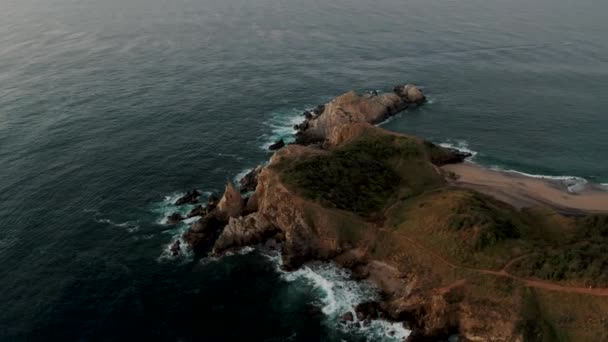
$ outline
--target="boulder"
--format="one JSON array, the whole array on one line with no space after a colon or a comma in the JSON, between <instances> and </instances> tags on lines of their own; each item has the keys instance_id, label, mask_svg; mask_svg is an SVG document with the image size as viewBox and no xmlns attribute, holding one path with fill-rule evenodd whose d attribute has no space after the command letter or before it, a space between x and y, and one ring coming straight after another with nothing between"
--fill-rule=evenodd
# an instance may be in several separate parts
<instances>
[{"instance_id":1,"label":"boulder","mask_svg":"<svg viewBox=\"0 0 608 342\"><path fill-rule=\"evenodd\" d=\"M194 189L190 191L189 191L175 202L175 205L193 204L197 203L201 194L198 190Z\"/></svg>"},{"instance_id":2,"label":"boulder","mask_svg":"<svg viewBox=\"0 0 608 342\"><path fill-rule=\"evenodd\" d=\"M176 224L180 222L184 219L182 215L180 213L176 212L167 217L167 223L170 224Z\"/></svg>"},{"instance_id":3,"label":"boulder","mask_svg":"<svg viewBox=\"0 0 608 342\"><path fill-rule=\"evenodd\" d=\"M227 219L231 217L238 217L242 214L244 206L244 201L239 190L238 191L232 183L228 183L225 189L225 191L217 207L220 213Z\"/></svg>"},{"instance_id":4,"label":"boulder","mask_svg":"<svg viewBox=\"0 0 608 342\"><path fill-rule=\"evenodd\" d=\"M282 148L286 145L283 139L279 139L274 143L269 146L269 150L274 151L275 151Z\"/></svg>"}]
</instances>

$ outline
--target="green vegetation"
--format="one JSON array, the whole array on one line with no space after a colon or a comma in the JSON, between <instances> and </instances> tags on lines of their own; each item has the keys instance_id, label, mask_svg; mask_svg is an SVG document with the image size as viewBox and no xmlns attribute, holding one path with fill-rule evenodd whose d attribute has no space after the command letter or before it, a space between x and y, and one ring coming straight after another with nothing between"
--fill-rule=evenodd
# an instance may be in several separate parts
<instances>
[{"instance_id":1,"label":"green vegetation","mask_svg":"<svg viewBox=\"0 0 608 342\"><path fill-rule=\"evenodd\" d=\"M608 215L592 215L576 219L578 229L573 237L556 246L549 246L526 258L514 265L512 271L522 276L535 277L546 280L575 282L581 285L597 287L608 287Z\"/></svg>"},{"instance_id":2,"label":"green vegetation","mask_svg":"<svg viewBox=\"0 0 608 342\"><path fill-rule=\"evenodd\" d=\"M360 138L334 151L328 155L314 156L298 162L285 161L280 164L282 180L293 187L306 197L315 200L328 207L336 208L362 214L370 214L384 208L391 199L410 197L442 182L428 161L426 151L417 139L383 134L366 134Z\"/></svg>"}]
</instances>

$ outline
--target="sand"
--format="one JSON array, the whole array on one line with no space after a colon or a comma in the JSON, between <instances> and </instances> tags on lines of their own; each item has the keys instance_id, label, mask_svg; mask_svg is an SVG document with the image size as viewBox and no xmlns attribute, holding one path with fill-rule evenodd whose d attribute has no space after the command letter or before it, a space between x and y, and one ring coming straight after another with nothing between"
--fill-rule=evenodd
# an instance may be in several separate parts
<instances>
[{"instance_id":1,"label":"sand","mask_svg":"<svg viewBox=\"0 0 608 342\"><path fill-rule=\"evenodd\" d=\"M530 207L542 205L549 206L565 214L600 213L608 213L608 191L599 185L589 184L578 187L576 192L569 191L567 186L562 181L527 176L512 172L492 170L470 162L460 164L446 165L441 168L457 175L457 179L451 181L454 185L472 189L491 196L508 203L518 208Z\"/></svg>"}]
</instances>

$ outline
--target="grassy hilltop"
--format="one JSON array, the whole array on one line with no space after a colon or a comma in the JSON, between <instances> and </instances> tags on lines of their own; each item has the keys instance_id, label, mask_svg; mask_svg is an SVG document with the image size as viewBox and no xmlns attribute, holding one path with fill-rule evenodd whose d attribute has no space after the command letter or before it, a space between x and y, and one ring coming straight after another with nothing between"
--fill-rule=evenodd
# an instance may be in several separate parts
<instances>
[{"instance_id":1,"label":"grassy hilltop","mask_svg":"<svg viewBox=\"0 0 608 342\"><path fill-rule=\"evenodd\" d=\"M543 207L518 210L505 203L474 191L451 186L437 166L448 157L449 151L414 137L393 134L371 127L357 138L330 149L330 153L299 159L284 158L275 167L284 183L301 196L339 212L355 213L362 224L350 222L339 230L343 238L355 246L365 248L373 258L387 262L406 272L418 274L430 287L441 288L460 281L466 282L463 300L458 310L478 310L480 316L489 306L499 306L516 321L516 330L529 341L595 341L608 340L608 297L582 293L585 288L608 287L608 217L600 215L569 217Z\"/></svg>"}]
</instances>

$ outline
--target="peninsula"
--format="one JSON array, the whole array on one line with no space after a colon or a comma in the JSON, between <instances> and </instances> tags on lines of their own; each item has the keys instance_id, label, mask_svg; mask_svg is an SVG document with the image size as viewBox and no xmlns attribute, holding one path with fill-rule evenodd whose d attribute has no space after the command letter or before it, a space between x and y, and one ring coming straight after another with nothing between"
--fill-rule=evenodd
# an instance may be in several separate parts
<instances>
[{"instance_id":1,"label":"peninsula","mask_svg":"<svg viewBox=\"0 0 608 342\"><path fill-rule=\"evenodd\" d=\"M294 270L311 260L330 260L352 271L353 277L372 281L382 293L380 302L361 303L354 314L344 313L343 324L361 324L370 319L382 318L402 323L412 331L409 341L434 341L457 334L461 341L607 341L608 335L608 193L592 186L573 194L555 182L494 171L466 162L467 154L439 146L417 137L392 132L372 126L403 110L421 105L426 101L422 91L414 85L398 86L390 93L361 95L349 92L305 114L294 144L278 144L268 164L258 167L243 179L239 188L229 183L221 198L212 198L207 205L197 207L189 216L198 217L182 238L198 254L220 253L245 246L263 243L280 244L285 269ZM187 202L197 201L197 194L189 193Z\"/></svg>"}]
</instances>

